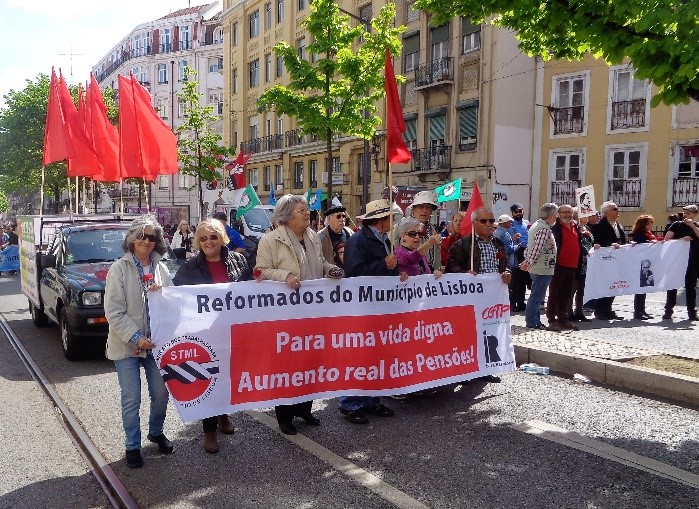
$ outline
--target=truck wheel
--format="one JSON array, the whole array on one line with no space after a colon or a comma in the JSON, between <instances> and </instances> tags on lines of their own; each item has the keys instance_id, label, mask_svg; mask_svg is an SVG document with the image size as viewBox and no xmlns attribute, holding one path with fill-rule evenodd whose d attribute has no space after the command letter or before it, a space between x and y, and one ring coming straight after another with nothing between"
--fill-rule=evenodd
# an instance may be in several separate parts
<instances>
[{"instance_id":1,"label":"truck wheel","mask_svg":"<svg viewBox=\"0 0 699 509\"><path fill-rule=\"evenodd\" d=\"M37 327L44 327L48 325L49 321L48 317L42 310L38 308L29 300L29 308L32 319L32 323Z\"/></svg>"},{"instance_id":2,"label":"truck wheel","mask_svg":"<svg viewBox=\"0 0 699 509\"><path fill-rule=\"evenodd\" d=\"M59 324L63 351L66 358L71 361L78 360L82 357L82 352L79 351L80 342L79 342L68 326L67 315L65 308L61 310L59 317Z\"/></svg>"}]
</instances>

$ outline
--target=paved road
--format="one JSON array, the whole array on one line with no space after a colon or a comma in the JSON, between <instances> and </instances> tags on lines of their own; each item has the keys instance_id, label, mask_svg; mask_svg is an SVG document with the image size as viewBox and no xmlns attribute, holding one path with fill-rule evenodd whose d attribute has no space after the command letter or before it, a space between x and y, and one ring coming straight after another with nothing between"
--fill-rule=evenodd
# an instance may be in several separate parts
<instances>
[{"instance_id":1,"label":"paved road","mask_svg":"<svg viewBox=\"0 0 699 509\"><path fill-rule=\"evenodd\" d=\"M111 362L97 358L70 364L61 354L57 327L33 328L15 279L0 279L0 310L139 504L145 508L379 508L402 507L463 508L699 508L699 411L591 385L580 385L568 379L516 373L505 377L502 384L473 383L443 390L436 395L386 402L397 411L394 419L375 418L366 426L351 425L340 417L335 400L316 401L315 408L323 423L319 428L300 427L302 435L292 440L278 433L270 411L235 414L236 435L221 438L222 448L217 456L203 453L200 423L182 424L172 407L166 422L166 432L176 445L174 455L162 456L152 444L144 445L145 468L130 471L124 464L117 381ZM0 508L106 507L103 498L60 429L3 340L0 355L1 452L6 460L0 466ZM524 432L519 424L537 421L578 434L546 433L539 435ZM666 478L678 474L679 468L694 487ZM627 464L603 458L593 453L625 457ZM629 461L647 469L631 468Z\"/></svg>"}]
</instances>

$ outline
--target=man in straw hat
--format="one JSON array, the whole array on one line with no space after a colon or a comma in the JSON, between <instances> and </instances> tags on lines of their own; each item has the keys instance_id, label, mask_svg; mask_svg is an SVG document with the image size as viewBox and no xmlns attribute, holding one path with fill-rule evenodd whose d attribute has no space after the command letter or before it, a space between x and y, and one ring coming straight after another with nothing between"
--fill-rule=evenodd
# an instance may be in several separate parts
<instances>
[{"instance_id":1,"label":"man in straw hat","mask_svg":"<svg viewBox=\"0 0 699 509\"><path fill-rule=\"evenodd\" d=\"M385 198L367 203L362 222L362 228L349 238L346 243L344 260L346 277L371 276L398 276L397 259L392 251L388 233L391 227L391 205ZM367 414L385 417L390 417L394 415L393 411L381 404L379 397L363 396L341 396L340 401L340 412L353 424L364 424L368 422Z\"/></svg>"}]
</instances>

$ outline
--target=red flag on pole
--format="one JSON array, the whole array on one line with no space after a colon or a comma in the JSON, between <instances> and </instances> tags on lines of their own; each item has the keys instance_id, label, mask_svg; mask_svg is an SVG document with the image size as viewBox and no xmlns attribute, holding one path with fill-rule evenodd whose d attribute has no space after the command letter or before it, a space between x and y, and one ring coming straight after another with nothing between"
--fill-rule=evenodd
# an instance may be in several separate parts
<instances>
[{"instance_id":1,"label":"red flag on pole","mask_svg":"<svg viewBox=\"0 0 699 509\"><path fill-rule=\"evenodd\" d=\"M465 237L471 235L472 229L472 222L471 217L473 212L479 208L484 207L484 203L480 194L477 181L474 181L474 186L470 202L465 212L465 216L461 223L460 230L462 237Z\"/></svg>"},{"instance_id":2,"label":"red flag on pole","mask_svg":"<svg viewBox=\"0 0 699 509\"><path fill-rule=\"evenodd\" d=\"M65 120L61 106L58 87L58 80L54 70L52 69L49 91L47 113L45 128L45 134L43 158L43 165L66 159L74 155L67 124Z\"/></svg>"},{"instance_id":3,"label":"red flag on pole","mask_svg":"<svg viewBox=\"0 0 699 509\"><path fill-rule=\"evenodd\" d=\"M246 179L244 171L244 166L251 157L252 153L245 155L241 149L234 161L225 165L224 168L230 173L226 181L229 189L240 189L246 187Z\"/></svg>"},{"instance_id":4,"label":"red flag on pole","mask_svg":"<svg viewBox=\"0 0 699 509\"><path fill-rule=\"evenodd\" d=\"M90 75L91 81L86 93L86 104L91 120L88 135L91 139L93 146L102 166L102 172L93 176L94 180L110 182L118 182L122 179L119 163L119 134L117 128L108 119L106 106L103 99L102 94L93 74Z\"/></svg>"},{"instance_id":5,"label":"red flag on pole","mask_svg":"<svg viewBox=\"0 0 699 509\"><path fill-rule=\"evenodd\" d=\"M387 147L388 162L393 163L406 163L410 161L412 156L408 150L403 137L403 133L406 129L396 83L395 75L389 49L385 49L385 83L387 108L386 117Z\"/></svg>"}]
</instances>

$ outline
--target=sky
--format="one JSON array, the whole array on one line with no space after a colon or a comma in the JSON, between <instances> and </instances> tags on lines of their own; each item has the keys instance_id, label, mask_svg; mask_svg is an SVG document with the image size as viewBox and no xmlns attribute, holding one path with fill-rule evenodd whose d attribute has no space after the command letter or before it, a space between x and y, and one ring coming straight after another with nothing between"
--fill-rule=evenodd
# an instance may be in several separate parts
<instances>
[{"instance_id":1,"label":"sky","mask_svg":"<svg viewBox=\"0 0 699 509\"><path fill-rule=\"evenodd\" d=\"M88 81L91 68L137 25L154 20L191 4L185 0L0 0L0 32L3 36L0 46L0 108L6 103L3 98L11 89L22 90L26 87L26 80L34 81L40 73L50 75L52 66L61 70L70 84ZM192 0L191 6L208 4L206 0Z\"/></svg>"}]
</instances>

